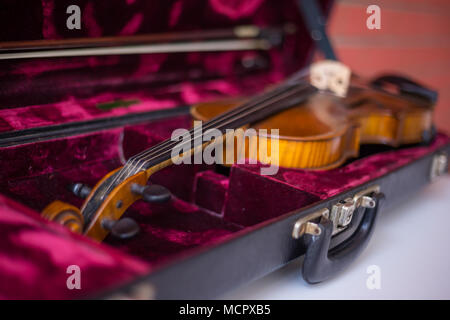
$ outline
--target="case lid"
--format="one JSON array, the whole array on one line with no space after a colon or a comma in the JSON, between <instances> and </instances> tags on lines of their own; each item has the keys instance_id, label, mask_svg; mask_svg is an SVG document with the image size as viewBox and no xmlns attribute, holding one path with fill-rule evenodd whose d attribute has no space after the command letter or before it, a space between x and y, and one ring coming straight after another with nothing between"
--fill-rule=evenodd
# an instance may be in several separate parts
<instances>
[{"instance_id":1,"label":"case lid","mask_svg":"<svg viewBox=\"0 0 450 320\"><path fill-rule=\"evenodd\" d=\"M109 1L29 0L3 0L0 5L0 133L72 122L117 116L179 106L217 98L221 96L233 96L253 93L303 67L311 56L313 44L303 22L295 0L278 1L260 0L178 0L174 1L120 0ZM120 55L116 54L76 56L57 56L17 59L5 55L41 50L72 49L82 46L95 47L107 45L107 50L131 44L164 45L178 43L200 45L205 43L210 46L205 50L177 53L173 46L154 53ZM262 40L270 46L234 48L235 42L222 42L230 40ZM326 16L329 11L332 0L320 0L319 4Z\"/></svg>"}]
</instances>

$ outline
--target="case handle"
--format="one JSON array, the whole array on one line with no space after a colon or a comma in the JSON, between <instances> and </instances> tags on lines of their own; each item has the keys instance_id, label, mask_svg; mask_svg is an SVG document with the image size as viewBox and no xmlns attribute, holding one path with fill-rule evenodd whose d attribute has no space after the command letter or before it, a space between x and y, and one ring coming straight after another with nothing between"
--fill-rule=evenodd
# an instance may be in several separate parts
<instances>
[{"instance_id":1,"label":"case handle","mask_svg":"<svg viewBox=\"0 0 450 320\"><path fill-rule=\"evenodd\" d=\"M364 209L364 215L357 229L353 235L342 243L330 250L330 243L333 231L333 222L325 216L322 217L321 221L317 226L321 231L317 230L312 236L307 248L302 271L304 280L311 284L319 283L332 277L349 266L366 247L373 233L377 218L380 205L380 200L384 198L383 193L375 193L372 197L376 203L374 207Z\"/></svg>"}]
</instances>

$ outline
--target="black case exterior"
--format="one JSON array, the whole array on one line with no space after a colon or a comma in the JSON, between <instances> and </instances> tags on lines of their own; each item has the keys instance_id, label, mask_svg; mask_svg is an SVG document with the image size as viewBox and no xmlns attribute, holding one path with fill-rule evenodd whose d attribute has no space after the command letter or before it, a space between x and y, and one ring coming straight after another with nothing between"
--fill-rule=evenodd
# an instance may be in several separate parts
<instances>
[{"instance_id":1,"label":"black case exterior","mask_svg":"<svg viewBox=\"0 0 450 320\"><path fill-rule=\"evenodd\" d=\"M296 240L291 236L294 225L297 220L323 208L330 208L334 204L351 196L373 185L378 185L385 198L382 204L380 214L389 214L390 209L397 204L405 201L430 182L433 160L437 155L450 153L450 143L431 153L381 177L343 193L315 204L284 215L275 221L269 221L260 225L255 229L225 243L206 249L180 261L176 262L121 287L104 293L95 298L114 298L119 297L138 298L173 299L202 299L215 298L228 291L241 285L257 279L279 268L304 254L306 249L305 243L302 239ZM345 230L332 238L331 247L339 245L352 235L358 224L356 220L352 227ZM146 292L145 288L151 288L152 295L146 297L139 296L139 292ZM362 219L361 215L357 215L354 219ZM301 273L299 269L299 278Z\"/></svg>"}]
</instances>

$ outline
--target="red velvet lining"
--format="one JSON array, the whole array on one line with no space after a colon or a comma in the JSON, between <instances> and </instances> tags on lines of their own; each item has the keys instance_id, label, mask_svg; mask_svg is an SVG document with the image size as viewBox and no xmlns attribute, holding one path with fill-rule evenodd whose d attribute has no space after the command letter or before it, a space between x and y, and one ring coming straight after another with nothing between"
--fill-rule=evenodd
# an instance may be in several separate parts
<instances>
[{"instance_id":1,"label":"red velvet lining","mask_svg":"<svg viewBox=\"0 0 450 320\"><path fill-rule=\"evenodd\" d=\"M112 249L77 235L60 226L43 219L34 211L5 197L0 194L0 240L1 244L0 259L0 299L53 299L76 298L129 280L148 271L149 266L145 263ZM67 269L71 265L76 265L80 267L81 273L81 290L69 290L66 284L67 278L71 275L66 273Z\"/></svg>"},{"instance_id":2,"label":"red velvet lining","mask_svg":"<svg viewBox=\"0 0 450 320\"><path fill-rule=\"evenodd\" d=\"M71 298L93 294L133 278L197 248L204 247L229 239L238 231L331 196L398 168L449 142L449 138L441 135L431 146L410 148L372 156L355 161L339 169L325 172L313 172L281 168L275 177L259 176L259 166L239 165L233 167L229 177L216 173L211 166L171 166L154 175L150 181L167 186L176 197L170 203L157 205L138 202L125 214L138 222L142 231L136 238L122 242L109 236L103 244L98 244L41 218L37 213L52 201L58 199L80 206L82 201L71 194L66 187L71 181L93 185L105 174L122 164L124 159L168 137L174 129L191 125L190 117L178 117L152 123L39 142L0 149L0 298ZM79 1L84 13L82 30L66 30L64 12L71 1L43 0L29 4L25 25L18 15L26 12L16 6L17 1L5 0L5 4L17 14L0 16L0 30L19 30L14 34L0 32L0 40L57 39L67 37L121 35L219 28L248 24L277 26L289 22L295 23L300 30L297 34L286 38L283 46L267 53L251 52L200 53L21 60L0 62L0 132L10 131L161 109L212 99L218 96L246 94L259 90L305 64L310 54L311 41L301 22L294 0L278 2L255 0L229 1L222 0L158 1L116 1L112 9L99 1ZM68 290L66 286L66 268L74 264L81 267L82 290ZM261 70L248 70L242 67L243 59L256 55L269 64ZM130 106L104 110L99 104L119 100L132 101ZM321 1L324 8L331 1Z\"/></svg>"},{"instance_id":3,"label":"red velvet lining","mask_svg":"<svg viewBox=\"0 0 450 320\"><path fill-rule=\"evenodd\" d=\"M280 168L278 174L272 177L259 175L259 165L237 165L233 167L228 177L213 171L214 167L199 165L170 166L151 177L152 182L165 185L174 193L175 199L169 204L152 205L142 202L136 203L126 214L138 222L142 231L136 238L122 242L109 236L102 245L95 244L96 250L79 253L81 246L91 246L92 242L77 236L60 236L62 230L51 223L44 224L59 230L56 236L46 228L42 228L36 213L2 197L0 232L3 241L7 246L0 263L0 297L33 297L60 298L92 293L146 271L167 261L188 253L190 249L225 241L237 231L302 207L368 181L408 163L450 141L446 136L439 135L434 143L427 147L417 147L382 153L355 161L341 168L328 171L309 171ZM184 116L141 125L107 130L91 134L4 148L0 149L0 164L2 168L0 186L1 193L38 211L56 198L80 206L82 201L74 197L65 187L71 182L82 182L92 185L105 174L121 164L121 158L135 153L168 137L175 128L191 126L191 118ZM81 264L88 282L81 292L65 289L65 270L69 264ZM33 224L34 248L16 239L19 233L29 228L29 224ZM121 274L116 263L106 266L100 262L106 256L110 259L124 259L133 265ZM32 272L34 277L25 277L17 283L28 290L11 290L11 279L16 279L13 272ZM14 255L18 252L23 256L32 257L32 263ZM43 279L52 285L41 289L42 283L36 279ZM107 250L107 245L117 247L122 253ZM32 254L38 246L42 254ZM16 270L10 270L13 264L18 266ZM62 240L63 245L52 246ZM134 256L130 261L126 254Z\"/></svg>"}]
</instances>

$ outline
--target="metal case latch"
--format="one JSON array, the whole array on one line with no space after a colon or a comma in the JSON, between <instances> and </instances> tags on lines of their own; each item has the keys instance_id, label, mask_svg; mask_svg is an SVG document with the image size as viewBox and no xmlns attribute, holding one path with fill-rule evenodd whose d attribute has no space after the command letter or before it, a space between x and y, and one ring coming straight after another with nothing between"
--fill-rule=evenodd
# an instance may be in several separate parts
<instances>
[{"instance_id":1,"label":"metal case latch","mask_svg":"<svg viewBox=\"0 0 450 320\"><path fill-rule=\"evenodd\" d=\"M433 181L438 177L442 175L447 171L448 157L446 153L442 152L437 154L433 157L430 173L430 180Z\"/></svg>"},{"instance_id":2,"label":"metal case latch","mask_svg":"<svg viewBox=\"0 0 450 320\"><path fill-rule=\"evenodd\" d=\"M352 220L355 211L358 207L371 208L375 208L375 201L367 194L374 192L379 192L379 187L376 191L371 188L370 190L365 190L357 194L352 198L347 198L338 202L337 204L333 205L331 210L330 219L333 223L333 235L334 235L346 229Z\"/></svg>"},{"instance_id":3,"label":"metal case latch","mask_svg":"<svg viewBox=\"0 0 450 320\"><path fill-rule=\"evenodd\" d=\"M298 220L294 226L292 236L296 239L300 238L305 233L316 235L318 231L317 224L311 222L311 221L320 217L326 218L332 221L333 225L333 235L339 233L347 228L351 222L357 208L361 207L366 208L375 208L376 202L373 198L368 195L380 192L380 187L376 185L363 190L363 191L357 193L353 196L340 201L332 206L331 211L326 208L319 210L308 216Z\"/></svg>"}]
</instances>

